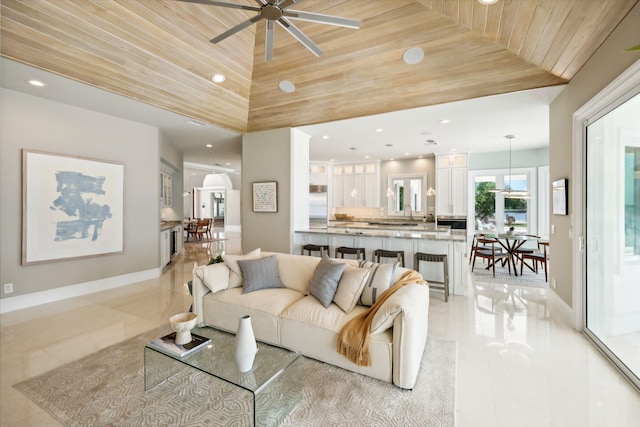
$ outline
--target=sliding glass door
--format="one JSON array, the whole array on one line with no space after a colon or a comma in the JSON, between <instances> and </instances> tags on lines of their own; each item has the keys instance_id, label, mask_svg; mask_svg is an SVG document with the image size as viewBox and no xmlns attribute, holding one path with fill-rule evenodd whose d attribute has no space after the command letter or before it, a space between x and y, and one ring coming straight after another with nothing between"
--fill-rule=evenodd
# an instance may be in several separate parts
<instances>
[{"instance_id":1,"label":"sliding glass door","mask_svg":"<svg viewBox=\"0 0 640 427\"><path fill-rule=\"evenodd\" d=\"M586 129L585 194L586 205L585 216L585 261L586 271L585 296L586 332L603 351L640 387L640 366L640 123L640 93L588 124Z\"/></svg>"}]
</instances>

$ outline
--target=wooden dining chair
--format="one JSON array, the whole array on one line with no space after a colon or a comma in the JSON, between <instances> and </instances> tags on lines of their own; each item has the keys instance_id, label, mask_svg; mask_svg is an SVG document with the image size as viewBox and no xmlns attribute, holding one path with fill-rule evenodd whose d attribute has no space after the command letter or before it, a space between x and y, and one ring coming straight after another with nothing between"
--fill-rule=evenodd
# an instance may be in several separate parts
<instances>
[{"instance_id":1,"label":"wooden dining chair","mask_svg":"<svg viewBox=\"0 0 640 427\"><path fill-rule=\"evenodd\" d=\"M198 219L197 224L196 235L199 241L202 238L207 235L207 230L209 226L209 219L203 218L202 219Z\"/></svg>"},{"instance_id":2,"label":"wooden dining chair","mask_svg":"<svg viewBox=\"0 0 640 427\"><path fill-rule=\"evenodd\" d=\"M192 235L196 240L198 239L197 228L197 223L192 221L186 224L187 238L187 243Z\"/></svg>"},{"instance_id":3,"label":"wooden dining chair","mask_svg":"<svg viewBox=\"0 0 640 427\"><path fill-rule=\"evenodd\" d=\"M509 261L509 255L508 253L497 250L499 245L497 239L485 237L477 237L477 248L474 252L472 262L472 273L474 269L476 258L480 257L489 261L487 268L492 268L493 276L495 278L495 266L497 261L502 261L502 264L507 263L509 270L509 274L511 274L511 264Z\"/></svg>"},{"instance_id":4,"label":"wooden dining chair","mask_svg":"<svg viewBox=\"0 0 640 427\"><path fill-rule=\"evenodd\" d=\"M469 264L471 265L476 250L480 249L481 250L490 250L491 247L483 245L478 245L478 238L490 238L488 233L477 233L473 236L472 243L469 258ZM496 252L502 252L503 250L502 246L498 246L494 248Z\"/></svg>"},{"instance_id":5,"label":"wooden dining chair","mask_svg":"<svg viewBox=\"0 0 640 427\"><path fill-rule=\"evenodd\" d=\"M532 271L537 274L538 272L539 265L541 265L544 271L545 277L545 282L549 281L548 280L548 253L549 241L538 241L538 251L527 253L522 253L519 255L521 263L520 267L520 275L522 275L523 269L525 265ZM526 260L530 260L531 264L526 263Z\"/></svg>"}]
</instances>

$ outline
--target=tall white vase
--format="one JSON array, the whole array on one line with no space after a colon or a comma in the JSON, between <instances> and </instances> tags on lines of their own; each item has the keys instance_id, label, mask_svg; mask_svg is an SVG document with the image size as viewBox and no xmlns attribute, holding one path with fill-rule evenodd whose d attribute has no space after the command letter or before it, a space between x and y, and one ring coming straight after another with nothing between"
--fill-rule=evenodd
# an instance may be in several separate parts
<instances>
[{"instance_id":1,"label":"tall white vase","mask_svg":"<svg viewBox=\"0 0 640 427\"><path fill-rule=\"evenodd\" d=\"M249 315L245 315L240 318L236 339L235 357L238 368L240 372L246 372L252 369L255 356L258 350L251 322L251 318Z\"/></svg>"}]
</instances>

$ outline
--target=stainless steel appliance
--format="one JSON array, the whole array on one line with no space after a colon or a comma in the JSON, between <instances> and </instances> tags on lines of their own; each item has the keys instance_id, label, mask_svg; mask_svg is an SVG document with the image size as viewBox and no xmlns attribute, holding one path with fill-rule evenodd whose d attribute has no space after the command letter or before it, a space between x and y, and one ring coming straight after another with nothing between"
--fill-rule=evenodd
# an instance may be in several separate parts
<instances>
[{"instance_id":1,"label":"stainless steel appliance","mask_svg":"<svg viewBox=\"0 0 640 427\"><path fill-rule=\"evenodd\" d=\"M327 186L323 185L309 185L309 223L311 228L323 228L327 226L328 209L327 190Z\"/></svg>"}]
</instances>

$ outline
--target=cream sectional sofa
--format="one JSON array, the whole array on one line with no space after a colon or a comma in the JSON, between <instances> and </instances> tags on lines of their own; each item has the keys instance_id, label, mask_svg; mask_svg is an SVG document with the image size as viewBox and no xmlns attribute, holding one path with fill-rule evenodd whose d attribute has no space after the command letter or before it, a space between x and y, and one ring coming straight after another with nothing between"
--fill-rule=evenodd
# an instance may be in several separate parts
<instances>
[{"instance_id":1,"label":"cream sectional sofa","mask_svg":"<svg viewBox=\"0 0 640 427\"><path fill-rule=\"evenodd\" d=\"M194 310L198 317L198 324L232 332L237 330L239 318L244 315L251 315L255 338L266 343L298 351L308 357L387 382L392 382L399 387L410 390L414 387L427 339L428 325L429 291L427 285L414 283L403 286L382 305L374 317L371 327L371 366L358 366L337 352L337 339L341 329L350 319L369 308L361 305L341 304L348 312L332 301L326 308L315 296L309 295L309 287L321 259L316 257L279 253L267 253L257 250L245 256L225 256L225 262L194 268L193 284ZM262 258L275 255L279 277L284 287L264 289L243 294L241 272L238 262L244 258L255 259ZM347 277L346 272L359 273L357 260L335 260L349 264L341 278ZM391 280L395 283L407 269L398 266ZM377 265L390 271L391 265ZM366 280L371 279L372 274L366 273Z\"/></svg>"}]
</instances>

